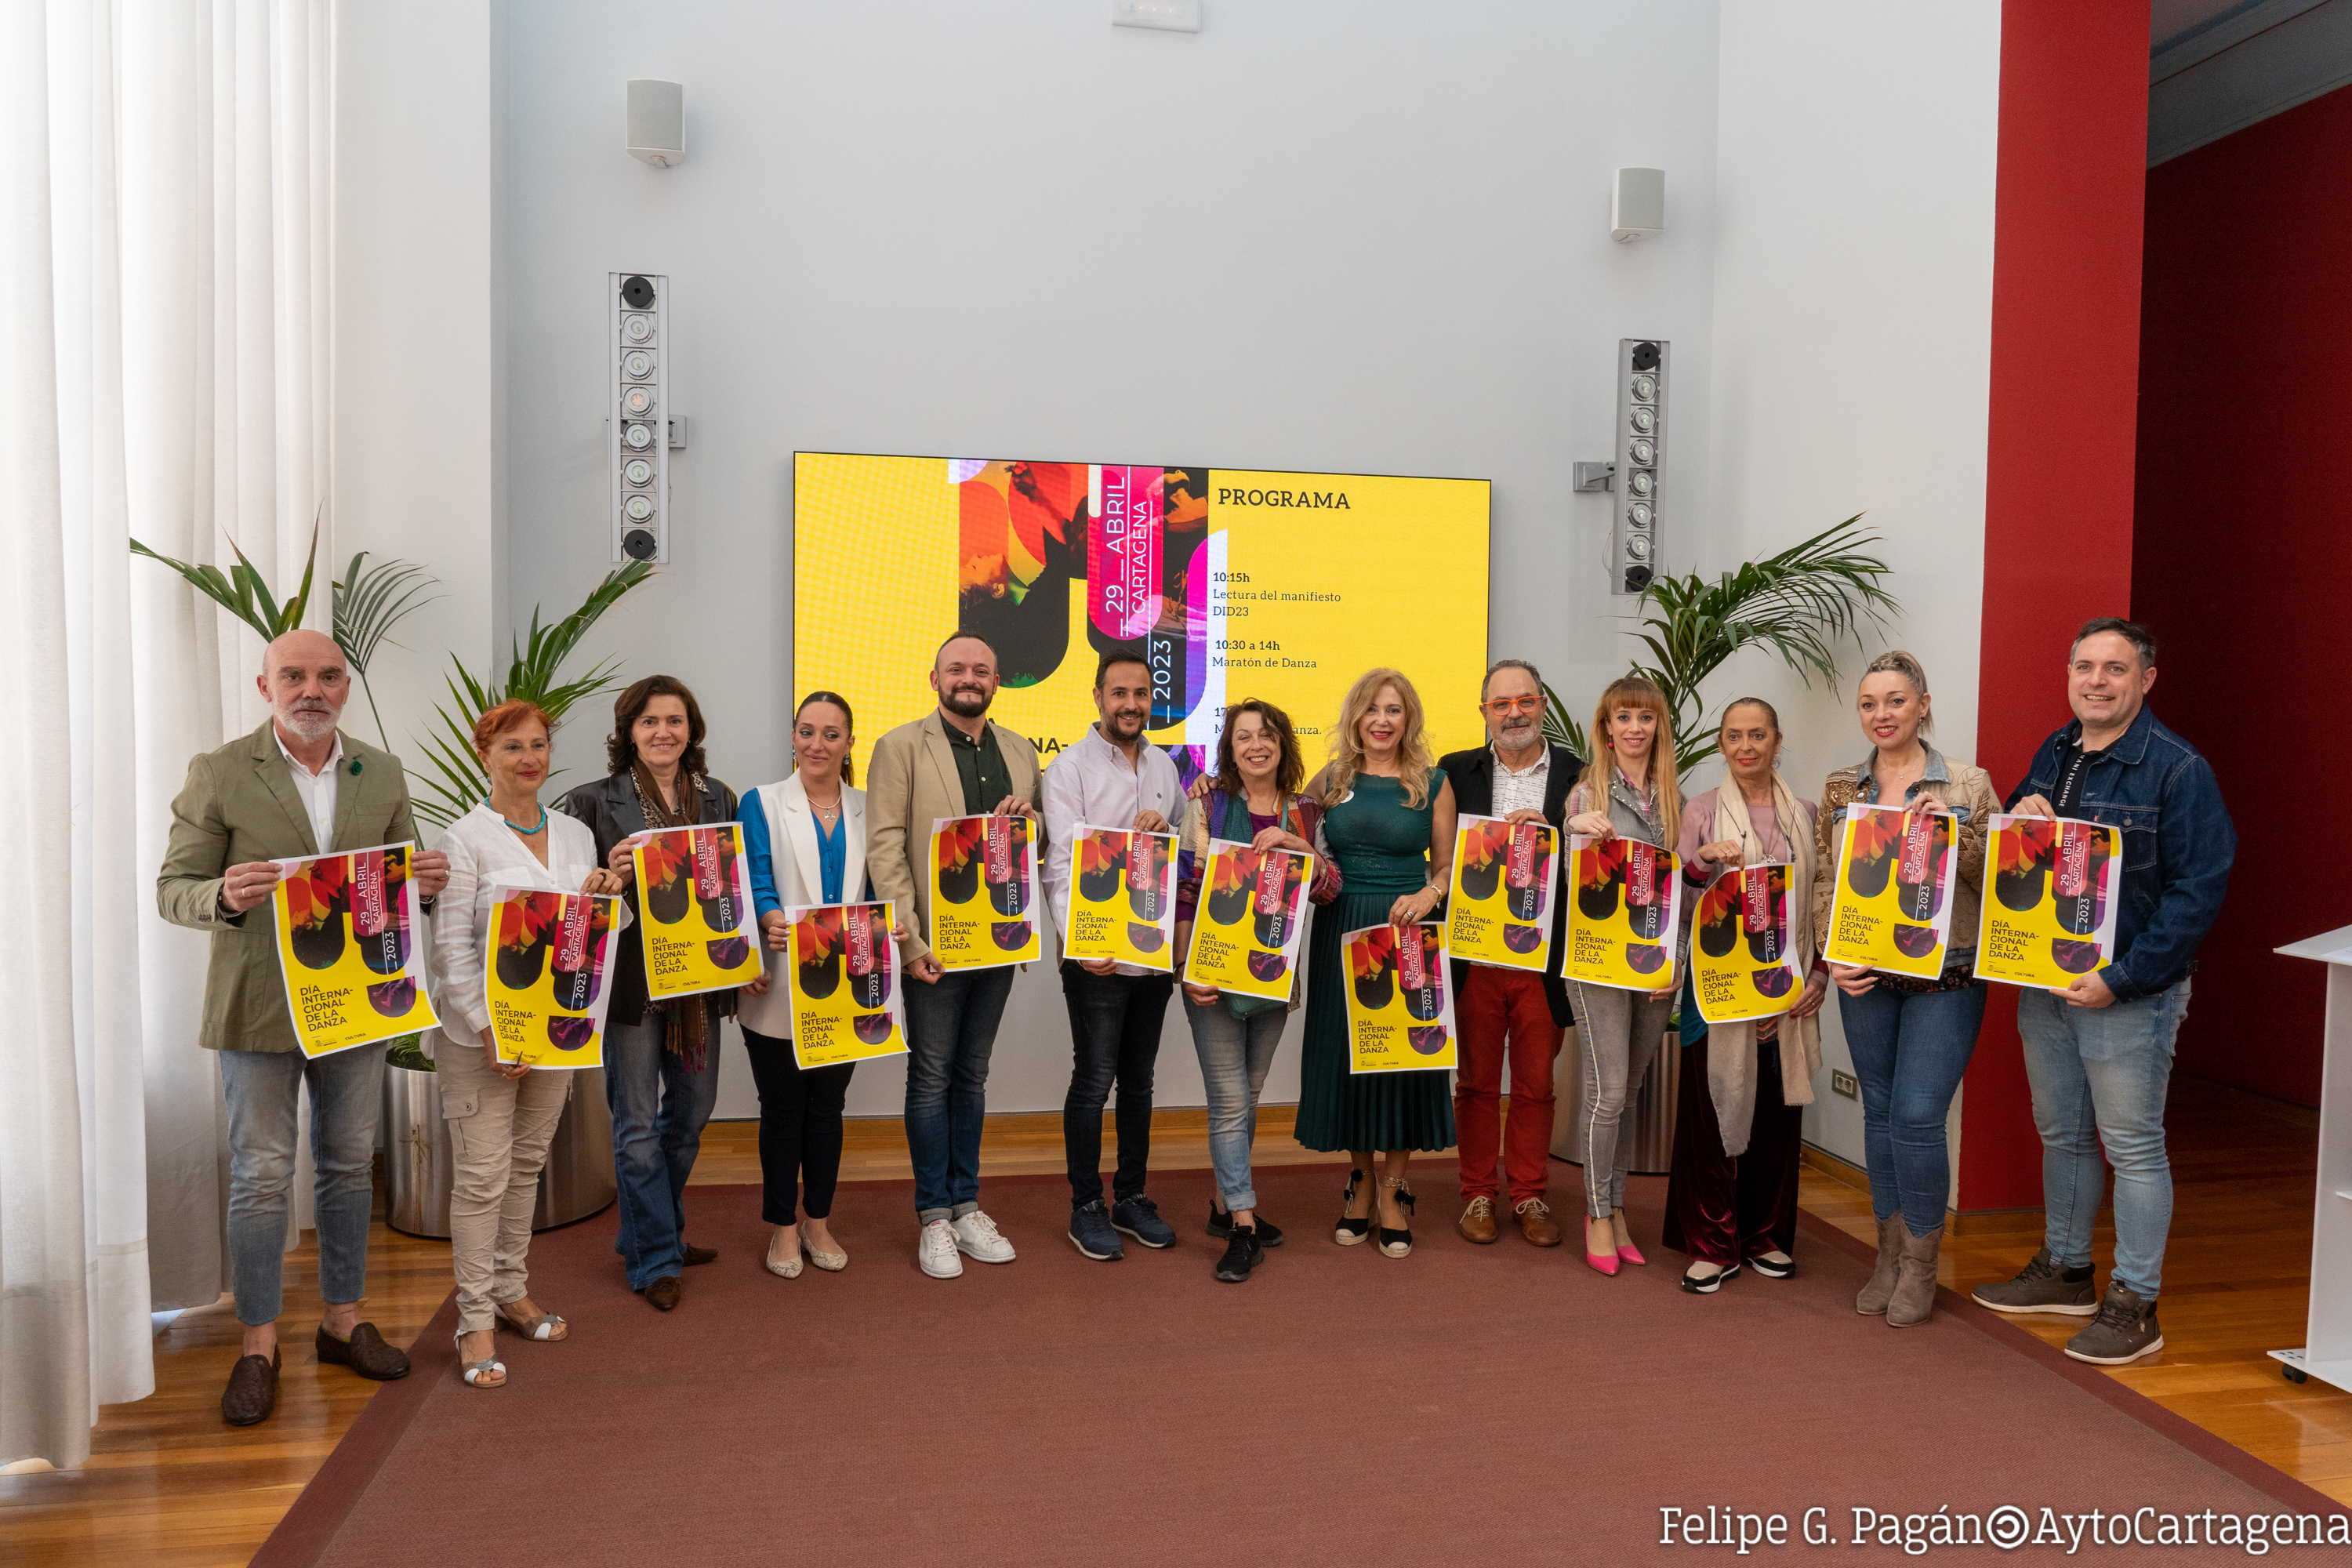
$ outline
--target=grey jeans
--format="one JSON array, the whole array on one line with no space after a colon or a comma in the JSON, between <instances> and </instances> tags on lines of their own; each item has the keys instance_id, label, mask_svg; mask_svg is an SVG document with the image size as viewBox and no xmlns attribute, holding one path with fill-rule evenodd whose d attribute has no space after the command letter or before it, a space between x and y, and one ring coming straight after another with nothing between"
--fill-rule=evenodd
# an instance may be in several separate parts
<instances>
[{"instance_id":1,"label":"grey jeans","mask_svg":"<svg viewBox=\"0 0 2352 1568\"><path fill-rule=\"evenodd\" d=\"M383 1097L384 1051L378 1044L306 1059L298 1048L281 1052L217 1051L226 1103L231 1165L226 1235L238 1321L249 1327L272 1322L281 1314L288 1200L296 1163L299 1095L307 1081L310 1096L320 1296L330 1306L355 1302L363 1296L368 1233L373 1206L373 1155Z\"/></svg>"},{"instance_id":2,"label":"grey jeans","mask_svg":"<svg viewBox=\"0 0 2352 1568\"><path fill-rule=\"evenodd\" d=\"M1665 1025L1675 1005L1673 997L1652 998L1645 993L1569 982L1582 1045L1583 1063L1580 1114L1586 1155L1585 1173L1589 1215L1603 1218L1623 1205L1629 1152L1620 1135L1620 1121L1632 1088L1640 1083L1658 1054Z\"/></svg>"},{"instance_id":3,"label":"grey jeans","mask_svg":"<svg viewBox=\"0 0 2352 1568\"><path fill-rule=\"evenodd\" d=\"M571 1070L535 1069L515 1080L496 1072L487 1049L446 1037L435 1054L437 1085L457 1166L450 1201L452 1254L460 1331L488 1331L494 1328L494 1308L528 1295L526 1261L541 1173L574 1076Z\"/></svg>"}]
</instances>

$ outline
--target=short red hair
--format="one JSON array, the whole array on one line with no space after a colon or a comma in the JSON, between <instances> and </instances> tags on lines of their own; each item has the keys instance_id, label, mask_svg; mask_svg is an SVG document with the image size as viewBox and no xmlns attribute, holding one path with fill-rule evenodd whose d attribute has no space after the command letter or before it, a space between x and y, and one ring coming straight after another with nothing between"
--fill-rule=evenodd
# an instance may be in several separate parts
<instances>
[{"instance_id":1,"label":"short red hair","mask_svg":"<svg viewBox=\"0 0 2352 1568\"><path fill-rule=\"evenodd\" d=\"M555 724L543 709L529 700L514 699L497 704L483 713L473 727L473 743L478 756L486 756L489 745L499 735L528 721L536 720L551 737Z\"/></svg>"}]
</instances>

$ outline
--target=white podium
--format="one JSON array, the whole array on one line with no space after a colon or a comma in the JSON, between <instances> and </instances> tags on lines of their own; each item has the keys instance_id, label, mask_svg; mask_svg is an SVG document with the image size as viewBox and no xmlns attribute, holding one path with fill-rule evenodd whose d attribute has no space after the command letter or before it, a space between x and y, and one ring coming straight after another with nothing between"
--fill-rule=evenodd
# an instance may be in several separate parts
<instances>
[{"instance_id":1,"label":"white podium","mask_svg":"<svg viewBox=\"0 0 2352 1568\"><path fill-rule=\"evenodd\" d=\"M2352 925L2276 950L2280 954L2319 961L2328 966L2310 1301L2305 1347L2268 1352L2284 1363L2285 1377L2299 1384L2313 1376L2343 1390L2352 1391Z\"/></svg>"}]
</instances>

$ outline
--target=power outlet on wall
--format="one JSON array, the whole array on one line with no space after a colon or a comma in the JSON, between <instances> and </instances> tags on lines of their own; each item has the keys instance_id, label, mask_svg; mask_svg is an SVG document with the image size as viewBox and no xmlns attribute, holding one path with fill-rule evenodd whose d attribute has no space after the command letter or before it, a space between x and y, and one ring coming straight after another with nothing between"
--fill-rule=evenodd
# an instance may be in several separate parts
<instances>
[{"instance_id":1,"label":"power outlet on wall","mask_svg":"<svg viewBox=\"0 0 2352 1568\"><path fill-rule=\"evenodd\" d=\"M1851 1100L1858 1100L1858 1083L1853 1076L1842 1070L1832 1069L1832 1087L1833 1093Z\"/></svg>"}]
</instances>

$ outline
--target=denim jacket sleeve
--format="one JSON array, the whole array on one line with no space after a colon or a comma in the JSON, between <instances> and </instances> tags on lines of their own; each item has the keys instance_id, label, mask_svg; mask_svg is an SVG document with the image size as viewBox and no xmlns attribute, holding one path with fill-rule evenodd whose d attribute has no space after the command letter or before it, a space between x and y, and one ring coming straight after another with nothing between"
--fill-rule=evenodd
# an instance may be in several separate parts
<instances>
[{"instance_id":1,"label":"denim jacket sleeve","mask_svg":"<svg viewBox=\"0 0 2352 1568\"><path fill-rule=\"evenodd\" d=\"M2125 1002L2148 994L2186 969L2221 910L2235 851L2236 835L2210 763L2190 752L2176 759L2161 790L2158 820L2158 863L2161 880L2156 908L2123 955L2100 971L2116 999Z\"/></svg>"}]
</instances>

